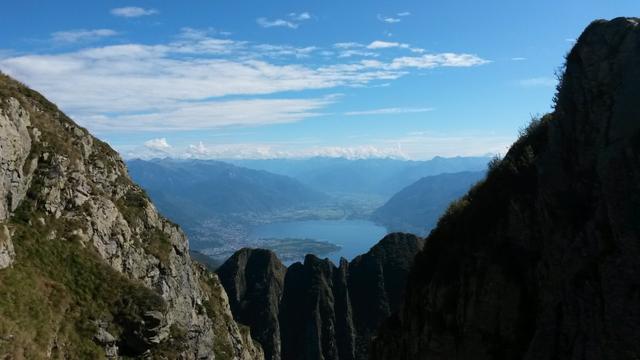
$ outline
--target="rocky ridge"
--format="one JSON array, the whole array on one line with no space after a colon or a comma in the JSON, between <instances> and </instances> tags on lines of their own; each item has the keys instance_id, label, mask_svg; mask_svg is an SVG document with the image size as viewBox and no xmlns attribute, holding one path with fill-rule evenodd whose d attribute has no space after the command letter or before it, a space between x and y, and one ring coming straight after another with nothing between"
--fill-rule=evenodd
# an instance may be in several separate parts
<instances>
[{"instance_id":1,"label":"rocky ridge","mask_svg":"<svg viewBox=\"0 0 640 360\"><path fill-rule=\"evenodd\" d=\"M217 270L222 284L229 295L232 313L234 314L237 321L243 324L251 325L251 334L263 347L266 359L281 359L280 327L278 317L285 276L287 269L272 251L261 249L250 249L246 248L238 251Z\"/></svg>"},{"instance_id":2,"label":"rocky ridge","mask_svg":"<svg viewBox=\"0 0 640 360\"><path fill-rule=\"evenodd\" d=\"M554 111L529 126L503 159L492 163L486 180L452 205L427 239L424 250L418 255L408 281L406 297L398 315L386 320L370 353L373 360L456 359L636 359L640 354L640 312L637 305L640 298L640 141L640 66L640 19L618 18L610 21L597 21L589 25L567 57L565 73L560 80Z\"/></svg>"},{"instance_id":3,"label":"rocky ridge","mask_svg":"<svg viewBox=\"0 0 640 360\"><path fill-rule=\"evenodd\" d=\"M238 321L249 326L254 336L265 348L266 359L278 360L311 359L337 360L366 359L371 337L381 322L397 309L402 299L407 275L414 256L423 247L423 240L413 235L397 233L388 235L367 253L348 262L343 259L337 268L329 259L322 260L313 255L307 255L303 263L296 263L286 269L271 251L256 249L241 249L217 270L225 289L230 294L232 310Z\"/></svg>"},{"instance_id":4,"label":"rocky ridge","mask_svg":"<svg viewBox=\"0 0 640 360\"><path fill-rule=\"evenodd\" d=\"M250 338L247 331L233 321L225 293L216 275L207 273L189 258L187 240L178 226L160 216L144 192L129 179L125 165L115 151L74 123L42 96L4 75L0 75L0 270L0 340L0 352L3 356L33 358L66 357L76 358L130 356L178 357L188 359L261 359L263 351Z\"/></svg>"}]
</instances>

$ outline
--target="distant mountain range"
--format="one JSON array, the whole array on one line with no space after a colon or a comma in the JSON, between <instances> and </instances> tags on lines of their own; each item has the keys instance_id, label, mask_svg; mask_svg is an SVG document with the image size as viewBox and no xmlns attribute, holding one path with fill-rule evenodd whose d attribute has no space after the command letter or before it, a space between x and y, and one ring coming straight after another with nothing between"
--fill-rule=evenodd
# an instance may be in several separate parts
<instances>
[{"instance_id":1,"label":"distant mountain range","mask_svg":"<svg viewBox=\"0 0 640 360\"><path fill-rule=\"evenodd\" d=\"M254 169L263 170L291 177L319 191L330 193L340 193L378 195L388 198L405 187L426 176L467 171L484 171L491 157L454 157L450 158L438 157L425 161L410 161L394 159L365 159L353 160L342 158L317 157L306 159L232 160L228 161L236 165Z\"/></svg>"},{"instance_id":2,"label":"distant mountain range","mask_svg":"<svg viewBox=\"0 0 640 360\"><path fill-rule=\"evenodd\" d=\"M220 215L257 213L262 214L319 202L327 199L327 195L312 189L289 177L259 170L249 169L218 161L206 160L186 160L156 159L151 161L133 160L127 162L130 176L147 191L161 212L176 222L186 225Z\"/></svg>"},{"instance_id":3,"label":"distant mountain range","mask_svg":"<svg viewBox=\"0 0 640 360\"><path fill-rule=\"evenodd\" d=\"M468 172L450 173L425 177L408 186L396 194L381 207L376 210L372 216L373 220L385 226L390 231L401 231L424 235L435 226L439 218L444 212L452 201L464 195L471 187L485 176L485 171L466 171Z\"/></svg>"}]
</instances>

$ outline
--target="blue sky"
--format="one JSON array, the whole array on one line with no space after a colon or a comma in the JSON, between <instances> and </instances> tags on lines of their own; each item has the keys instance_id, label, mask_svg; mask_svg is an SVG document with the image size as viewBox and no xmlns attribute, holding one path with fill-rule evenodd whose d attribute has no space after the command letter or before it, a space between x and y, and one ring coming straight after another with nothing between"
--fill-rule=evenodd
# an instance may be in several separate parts
<instances>
[{"instance_id":1,"label":"blue sky","mask_svg":"<svg viewBox=\"0 0 640 360\"><path fill-rule=\"evenodd\" d=\"M639 15L640 5L637 0L499 1L212 1L48 1L24 0L4 3L0 19L0 70L28 84L58 104L70 116L128 157L176 156L204 158L338 156L358 157L387 156L427 159L437 155L447 156L503 153L532 115L548 112L555 89L555 73L580 32L594 19Z\"/></svg>"}]
</instances>

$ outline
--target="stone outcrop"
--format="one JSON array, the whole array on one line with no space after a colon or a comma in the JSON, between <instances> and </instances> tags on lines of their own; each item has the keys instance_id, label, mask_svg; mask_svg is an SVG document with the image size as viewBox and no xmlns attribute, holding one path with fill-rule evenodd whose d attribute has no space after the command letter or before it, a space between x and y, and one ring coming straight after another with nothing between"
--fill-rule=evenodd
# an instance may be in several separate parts
<instances>
[{"instance_id":1,"label":"stone outcrop","mask_svg":"<svg viewBox=\"0 0 640 360\"><path fill-rule=\"evenodd\" d=\"M277 360L281 359L280 350L281 346L279 325L278 318L280 302L283 290L286 268L272 251L260 249L242 249L237 252L218 269L217 273L229 297L231 309L237 321L250 326L252 336L262 345L266 359L272 359Z\"/></svg>"},{"instance_id":2,"label":"stone outcrop","mask_svg":"<svg viewBox=\"0 0 640 360\"><path fill-rule=\"evenodd\" d=\"M5 225L1 225L0 230L0 270L9 267L13 262L15 257L15 253L9 230Z\"/></svg>"},{"instance_id":3,"label":"stone outcrop","mask_svg":"<svg viewBox=\"0 0 640 360\"><path fill-rule=\"evenodd\" d=\"M343 259L337 268L329 259L322 260L312 255L307 255L303 263L295 263L286 270L272 252L266 250L246 249L240 250L217 270L225 288L232 298L232 310L237 320L251 327L253 336L265 346L266 359L281 360L313 359L336 360L366 359L371 336L383 320L396 310L401 302L407 275L414 256L423 247L423 240L413 235L396 233L388 235L367 253L356 258L349 263Z\"/></svg>"},{"instance_id":4,"label":"stone outcrop","mask_svg":"<svg viewBox=\"0 0 640 360\"><path fill-rule=\"evenodd\" d=\"M25 164L31 150L31 138L27 127L31 125L29 115L20 105L16 98L8 98L5 105L0 110L0 222L6 219L17 206L26 194L34 168L33 163ZM3 225L0 234L0 270L13 264L15 254L9 230Z\"/></svg>"},{"instance_id":5,"label":"stone outcrop","mask_svg":"<svg viewBox=\"0 0 640 360\"><path fill-rule=\"evenodd\" d=\"M64 269L58 269L58 274L47 275L46 258L36 257L39 245L55 250L62 248L85 254L84 262L100 270L107 263L110 269L98 274L119 279L144 293L148 289L157 295L145 295L150 299L159 295L158 306L117 302L104 304L105 309L122 309L112 315L85 314L107 325L96 327L94 341L105 348L106 355L149 356L166 344L176 341L178 332L182 348L177 352L182 359L214 359L220 341L229 343L232 350L223 358L236 359L260 359L261 352L233 321L223 289L220 285L213 291L203 291L202 282L204 275L190 259L187 239L178 227L160 216L143 191L129 179L125 165L116 152L73 122L40 95L4 75L0 75L0 268L6 277L28 275L40 281L55 281L65 296L83 296L73 285L94 289L93 284L78 283L77 277L64 277ZM72 346L65 347L65 324L59 323L61 333L51 332L52 339L19 339L31 344L28 351L19 342L4 344L0 349L9 355L31 351L58 352L70 357L84 357L73 353L66 353ZM10 314L6 312L0 332L11 330ZM202 309L213 303L218 309L218 313L208 313ZM136 310L135 318L123 317L122 311ZM116 324L121 334L109 332ZM86 321L84 312L77 321ZM31 268L41 269L35 273L29 272ZM86 311L69 307L68 311ZM0 334L3 339L13 334ZM24 259L24 266L16 266ZM93 299L100 305L102 299ZM214 274L211 281L218 281ZM13 263L14 268L5 269Z\"/></svg>"},{"instance_id":6,"label":"stone outcrop","mask_svg":"<svg viewBox=\"0 0 640 360\"><path fill-rule=\"evenodd\" d=\"M453 205L427 239L425 248L417 257L409 278L405 300L400 312L385 322L371 352L371 360L452 359L636 359L640 353L640 313L637 308L640 295L640 156L640 19L619 18L609 21L596 21L587 28L567 57L566 69L560 82L554 112L533 123L502 159L492 164L486 180Z\"/></svg>"}]
</instances>

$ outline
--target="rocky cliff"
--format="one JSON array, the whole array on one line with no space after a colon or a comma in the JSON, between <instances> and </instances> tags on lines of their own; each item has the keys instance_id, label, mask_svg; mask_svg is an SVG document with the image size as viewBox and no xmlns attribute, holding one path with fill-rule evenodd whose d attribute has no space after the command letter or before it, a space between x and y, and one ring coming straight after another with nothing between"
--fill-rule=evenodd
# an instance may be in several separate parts
<instances>
[{"instance_id":1,"label":"rocky cliff","mask_svg":"<svg viewBox=\"0 0 640 360\"><path fill-rule=\"evenodd\" d=\"M159 215L143 191L130 180L123 162L111 148L74 123L42 96L4 75L0 77L0 358L114 358L118 356L199 359L261 359L262 351L250 338L248 330L233 322L226 295L216 275L208 273L190 260L187 241L179 228Z\"/></svg>"},{"instance_id":2,"label":"rocky cliff","mask_svg":"<svg viewBox=\"0 0 640 360\"><path fill-rule=\"evenodd\" d=\"M244 324L251 325L251 334L263 347L266 359L280 359L280 328L278 320L279 309L284 283L286 268L272 251L260 249L243 249L238 251L217 270L222 284L229 295L231 309L237 321Z\"/></svg>"},{"instance_id":3,"label":"rocky cliff","mask_svg":"<svg viewBox=\"0 0 640 360\"><path fill-rule=\"evenodd\" d=\"M640 296L640 96L640 28L638 19L619 18L611 21L596 21L587 28L567 57L566 69L560 82L554 112L531 124L502 160L492 162L487 179L451 206L427 239L424 250L419 254L409 277L405 301L398 315L388 320L376 340L370 357L376 360L433 359L637 359L640 355L640 312L637 307Z\"/></svg>"},{"instance_id":4,"label":"rocky cliff","mask_svg":"<svg viewBox=\"0 0 640 360\"><path fill-rule=\"evenodd\" d=\"M423 240L411 234L389 234L367 253L356 258L349 263L343 259L337 267L327 259L323 260L308 254L303 263L295 263L286 270L273 253L266 250L244 249L238 252L217 270L225 288L230 295L233 312L239 322L250 326L253 336L265 346L266 359L283 360L315 359L334 360L366 359L371 337L382 321L398 308L401 302L409 269L415 255L423 247Z\"/></svg>"}]
</instances>

